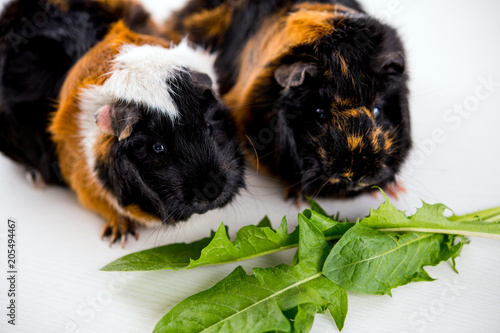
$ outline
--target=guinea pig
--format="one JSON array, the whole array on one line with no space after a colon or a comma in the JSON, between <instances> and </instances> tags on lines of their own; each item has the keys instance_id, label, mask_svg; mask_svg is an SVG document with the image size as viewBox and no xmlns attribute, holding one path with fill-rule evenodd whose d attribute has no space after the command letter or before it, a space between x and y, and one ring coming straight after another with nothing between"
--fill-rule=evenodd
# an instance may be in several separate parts
<instances>
[{"instance_id":1,"label":"guinea pig","mask_svg":"<svg viewBox=\"0 0 500 333\"><path fill-rule=\"evenodd\" d=\"M108 221L102 236L111 236L111 242L121 239L123 245L128 233L135 233L134 224L156 221L168 224L185 220L193 214L200 214L227 204L243 186L244 160L228 110L216 96L212 87L216 80L213 68L213 57L200 48L191 47L186 41L174 47L159 38L133 33L120 21L114 25L104 39L79 60L69 73L62 87L58 109L54 114L49 129L54 141L62 175L84 206L98 213Z\"/></svg>"},{"instance_id":2,"label":"guinea pig","mask_svg":"<svg viewBox=\"0 0 500 333\"><path fill-rule=\"evenodd\" d=\"M58 169L54 146L47 129L49 122L49 113L53 111L60 89L68 71L89 49L104 37L111 24L123 18L126 24L134 31L153 33L158 29L147 12L138 2L125 0L61 0L57 1L43 0L13 0L6 4L0 16L0 151L28 168L30 180L36 186L42 186L46 183L62 184L62 180Z\"/></svg>"},{"instance_id":3,"label":"guinea pig","mask_svg":"<svg viewBox=\"0 0 500 333\"><path fill-rule=\"evenodd\" d=\"M397 189L396 178L411 146L410 123L405 55L402 43L395 30L366 14L356 0L322 1L277 0L237 1L192 0L167 21L165 31L174 31L180 36L185 35L217 56L215 65L219 79L220 93L232 112L247 156L256 166L282 178L289 186L288 191L291 196L351 196L372 190L373 185Z\"/></svg>"}]
</instances>

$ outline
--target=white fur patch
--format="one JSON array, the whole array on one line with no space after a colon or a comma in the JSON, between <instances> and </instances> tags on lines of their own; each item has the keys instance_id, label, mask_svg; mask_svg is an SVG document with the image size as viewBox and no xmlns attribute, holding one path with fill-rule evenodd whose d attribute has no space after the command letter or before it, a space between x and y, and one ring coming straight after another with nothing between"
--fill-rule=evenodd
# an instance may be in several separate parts
<instances>
[{"instance_id":1,"label":"white fur patch","mask_svg":"<svg viewBox=\"0 0 500 333\"><path fill-rule=\"evenodd\" d=\"M194 48L188 44L187 40L183 40L180 44L169 49L160 46L124 44L119 54L114 58L111 74L102 86L92 85L82 89L79 95L81 113L80 124L84 140L83 144L87 161L90 168L94 169L94 159L93 147L101 131L95 125L94 115L103 106L121 101L140 105L145 107L151 112L159 112L167 116L174 121L179 117L179 113L172 97L173 90L168 86L169 78L174 78L181 72L192 70L207 74L211 79L214 85L213 90L217 91L216 83L217 81L213 65L215 57L199 47Z\"/></svg>"},{"instance_id":2,"label":"white fur patch","mask_svg":"<svg viewBox=\"0 0 500 333\"><path fill-rule=\"evenodd\" d=\"M136 103L153 110L158 111L168 116L173 120L180 116L172 97L173 91L169 85L169 81L177 76L180 72L184 72L188 69L208 74L213 83L217 82L213 66L214 57L202 49L190 47L185 39L180 44L169 49L159 46L146 45L140 46L125 44L121 47L121 51L114 59L111 74L102 86L91 86L82 91L80 98L82 104L95 104L100 106L92 112L96 112L99 107L122 100L128 103Z\"/></svg>"}]
</instances>

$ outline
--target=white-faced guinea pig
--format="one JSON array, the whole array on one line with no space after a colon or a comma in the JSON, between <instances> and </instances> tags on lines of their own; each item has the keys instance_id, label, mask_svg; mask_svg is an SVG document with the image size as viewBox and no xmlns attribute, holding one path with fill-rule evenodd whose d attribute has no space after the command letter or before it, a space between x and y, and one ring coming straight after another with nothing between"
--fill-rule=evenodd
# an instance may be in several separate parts
<instances>
[{"instance_id":1,"label":"white-faced guinea pig","mask_svg":"<svg viewBox=\"0 0 500 333\"><path fill-rule=\"evenodd\" d=\"M76 193L80 202L86 207L100 214L108 222L103 232L104 236L110 235L112 242L120 238L125 243L126 234L135 232L135 222L148 223L154 221L169 223L185 220L193 214L201 214L229 203L243 186L244 161L228 110L216 96L212 87L216 80L213 70L213 58L200 48L193 47L184 42L175 46L158 38L134 33L120 21L113 26L104 39L79 60L69 73L62 87L58 109L54 114L49 129L56 146L56 153L64 180Z\"/></svg>"},{"instance_id":2,"label":"white-faced guinea pig","mask_svg":"<svg viewBox=\"0 0 500 333\"><path fill-rule=\"evenodd\" d=\"M131 30L143 33L154 34L157 29L148 12L134 0L61 0L57 1L45 0L11 0L4 6L0 18L0 152L28 168L30 180L36 186L43 186L47 183L52 184L64 184L59 172L53 143L47 130L49 115L54 109L64 78L72 66L93 46L103 38L109 29L111 24L123 19Z\"/></svg>"},{"instance_id":3,"label":"white-faced guinea pig","mask_svg":"<svg viewBox=\"0 0 500 333\"><path fill-rule=\"evenodd\" d=\"M232 112L247 156L255 165L283 179L288 185L289 195L351 196L372 190L374 185L397 189L396 178L411 146L410 123L405 55L402 43L395 30L366 14L355 0L330 1L268 0L238 1L191 0L166 22L165 31L174 31L213 52L217 57L215 65L219 79L220 93Z\"/></svg>"}]
</instances>

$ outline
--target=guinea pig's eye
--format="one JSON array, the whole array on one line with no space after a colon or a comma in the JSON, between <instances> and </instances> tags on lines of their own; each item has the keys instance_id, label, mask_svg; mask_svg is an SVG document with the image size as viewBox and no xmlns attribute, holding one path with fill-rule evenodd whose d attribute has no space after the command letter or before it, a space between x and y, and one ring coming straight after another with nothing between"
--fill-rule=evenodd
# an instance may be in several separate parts
<instances>
[{"instance_id":1,"label":"guinea pig's eye","mask_svg":"<svg viewBox=\"0 0 500 333\"><path fill-rule=\"evenodd\" d=\"M318 108L317 110L316 108L316 115L318 119L322 121L326 121L327 117L327 115L325 109Z\"/></svg>"},{"instance_id":2,"label":"guinea pig's eye","mask_svg":"<svg viewBox=\"0 0 500 333\"><path fill-rule=\"evenodd\" d=\"M153 150L154 152L160 154L158 153L163 153L165 149L163 145L157 142L153 146Z\"/></svg>"},{"instance_id":3,"label":"guinea pig's eye","mask_svg":"<svg viewBox=\"0 0 500 333\"><path fill-rule=\"evenodd\" d=\"M210 135L214 134L213 133L213 127L208 121L206 124L207 130L208 130Z\"/></svg>"},{"instance_id":4,"label":"guinea pig's eye","mask_svg":"<svg viewBox=\"0 0 500 333\"><path fill-rule=\"evenodd\" d=\"M381 112L381 108L380 105L377 104L374 106L373 113L375 117L379 116Z\"/></svg>"}]
</instances>

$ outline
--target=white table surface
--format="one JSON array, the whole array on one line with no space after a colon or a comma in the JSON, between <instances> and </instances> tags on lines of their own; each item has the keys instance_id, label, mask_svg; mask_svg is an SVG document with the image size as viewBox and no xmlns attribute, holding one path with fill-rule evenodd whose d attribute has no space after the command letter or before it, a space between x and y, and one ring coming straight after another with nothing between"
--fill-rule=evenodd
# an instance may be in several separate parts
<instances>
[{"instance_id":1,"label":"white table surface","mask_svg":"<svg viewBox=\"0 0 500 333\"><path fill-rule=\"evenodd\" d=\"M0 310L0 332L151 332L158 320L179 301L211 286L229 274L237 265L226 265L179 272L109 273L98 270L104 265L128 253L172 242L190 242L206 236L222 221L229 225L231 234L244 225L257 223L267 213L276 227L283 215L288 215L291 226L296 224L296 207L282 200L283 189L276 181L258 176L251 169L248 173L248 190L230 207L199 216L174 228L168 227L142 229L139 241L130 240L125 250L116 245L111 249L99 237L103 224L102 219L79 206L74 194L66 189L51 187L43 191L32 189L25 179L24 170L0 155ZM492 0L440 0L364 0L367 10L397 27L405 41L411 78L411 106L415 147L401 177L409 191L395 204L401 209L414 211L422 199L430 203L443 202L460 214L500 205L500 83L499 2ZM349 295L349 311L344 332L500 332L500 241L473 238L457 262L459 275L454 274L448 263L427 269L437 281L411 284L394 290L393 297ZM7 271L6 226L8 217L17 219L18 268L17 326L7 325ZM355 218L364 216L382 201L366 196L353 200L321 200L328 211ZM254 266L270 267L291 260L292 251L241 263L248 272ZM184 1L150 1L144 1L159 19L168 15L168 10ZM318 315L312 333L337 332L334 322L326 315ZM482 80L491 80L497 83L488 90ZM455 113L462 107L463 114Z\"/></svg>"}]
</instances>

